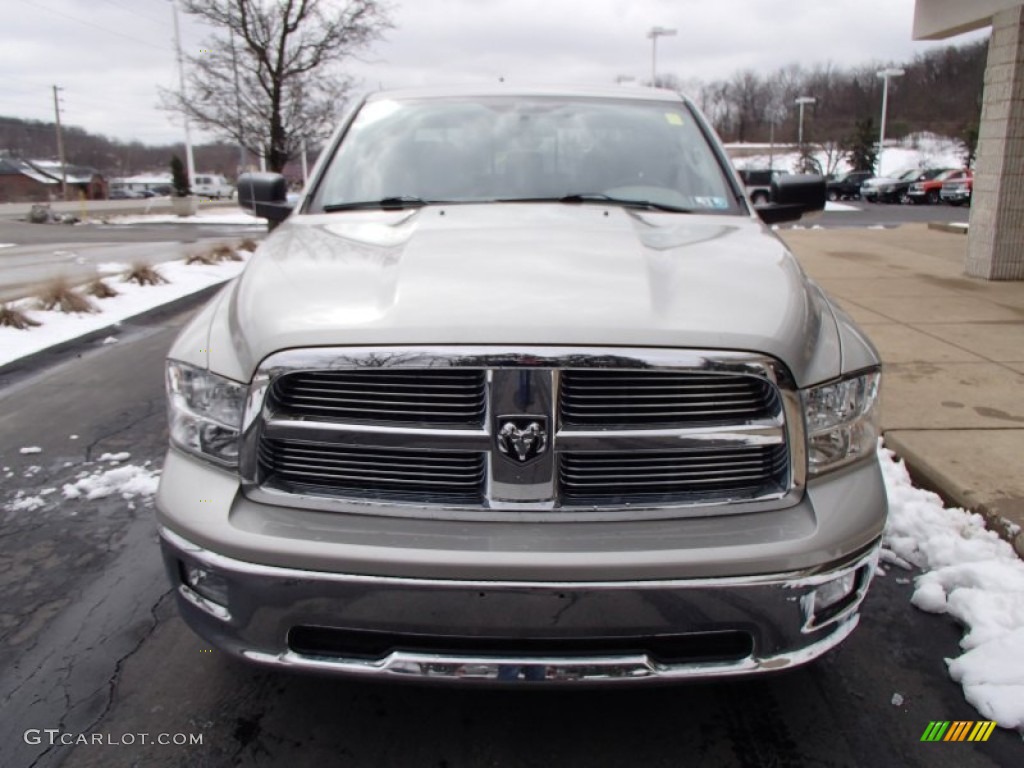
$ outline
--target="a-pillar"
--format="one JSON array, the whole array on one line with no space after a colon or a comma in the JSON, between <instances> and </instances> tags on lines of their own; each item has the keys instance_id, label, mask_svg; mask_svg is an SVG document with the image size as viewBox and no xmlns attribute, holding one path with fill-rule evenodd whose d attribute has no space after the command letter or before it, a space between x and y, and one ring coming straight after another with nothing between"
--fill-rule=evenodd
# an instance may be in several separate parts
<instances>
[{"instance_id":1,"label":"a-pillar","mask_svg":"<svg viewBox=\"0 0 1024 768\"><path fill-rule=\"evenodd\" d=\"M984 91L970 219L966 273L973 276L996 280L1024 280L1024 7L1019 5L994 15L984 82Z\"/></svg>"}]
</instances>

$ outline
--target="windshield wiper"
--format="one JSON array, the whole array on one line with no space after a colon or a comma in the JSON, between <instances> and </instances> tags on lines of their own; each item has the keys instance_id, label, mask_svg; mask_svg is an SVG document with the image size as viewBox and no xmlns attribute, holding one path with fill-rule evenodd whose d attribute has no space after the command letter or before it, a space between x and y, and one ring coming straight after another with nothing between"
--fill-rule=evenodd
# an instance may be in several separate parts
<instances>
[{"instance_id":1,"label":"windshield wiper","mask_svg":"<svg viewBox=\"0 0 1024 768\"><path fill-rule=\"evenodd\" d=\"M692 209L653 201L618 198L602 193L574 193L558 197L516 198L501 199L496 202L522 202L526 203L543 202L556 202L568 204L601 203L616 205L624 207L640 208L678 213L693 213Z\"/></svg>"},{"instance_id":2,"label":"windshield wiper","mask_svg":"<svg viewBox=\"0 0 1024 768\"><path fill-rule=\"evenodd\" d=\"M323 206L323 212L333 212L349 210L370 209L398 210L428 205L430 201L415 196L393 196L374 201L363 201L331 204Z\"/></svg>"}]
</instances>

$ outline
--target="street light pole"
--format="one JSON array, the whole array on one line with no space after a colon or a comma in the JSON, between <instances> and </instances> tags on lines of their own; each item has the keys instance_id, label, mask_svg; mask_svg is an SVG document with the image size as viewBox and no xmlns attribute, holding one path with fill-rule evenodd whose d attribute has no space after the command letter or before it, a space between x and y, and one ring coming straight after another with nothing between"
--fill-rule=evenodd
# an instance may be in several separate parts
<instances>
[{"instance_id":1,"label":"street light pole","mask_svg":"<svg viewBox=\"0 0 1024 768\"><path fill-rule=\"evenodd\" d=\"M54 104L56 120L56 134L59 159L61 170L61 194L62 200L67 200L67 183L66 164L61 125L58 92L63 89L54 84L53 89Z\"/></svg>"},{"instance_id":2,"label":"street light pole","mask_svg":"<svg viewBox=\"0 0 1024 768\"><path fill-rule=\"evenodd\" d=\"M884 148L884 144L887 110L888 91L889 79L892 77L898 77L905 74L905 70L897 68L888 68L875 73L879 78L883 79L883 92L880 131L879 147L877 156L878 176L882 176L882 160Z\"/></svg>"},{"instance_id":3,"label":"street light pole","mask_svg":"<svg viewBox=\"0 0 1024 768\"><path fill-rule=\"evenodd\" d=\"M656 87L657 55L657 38L660 36L676 36L677 30L673 28L667 28L659 26L653 26L647 34L647 37L652 40L652 74L651 83L652 87Z\"/></svg>"},{"instance_id":4,"label":"street light pole","mask_svg":"<svg viewBox=\"0 0 1024 768\"><path fill-rule=\"evenodd\" d=\"M801 149L803 148L803 131L804 109L805 105L810 105L816 103L816 99L813 97L798 97L794 102L799 108L798 131L798 144Z\"/></svg>"}]
</instances>

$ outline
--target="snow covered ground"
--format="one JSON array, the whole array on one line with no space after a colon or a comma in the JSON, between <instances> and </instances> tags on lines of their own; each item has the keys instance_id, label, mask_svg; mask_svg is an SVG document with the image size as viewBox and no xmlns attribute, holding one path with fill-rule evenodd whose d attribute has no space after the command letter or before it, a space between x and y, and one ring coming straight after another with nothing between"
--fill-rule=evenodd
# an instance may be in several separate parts
<instances>
[{"instance_id":1,"label":"snow covered ground","mask_svg":"<svg viewBox=\"0 0 1024 768\"><path fill-rule=\"evenodd\" d=\"M882 174L892 176L906 170L918 168L962 168L964 164L963 148L955 140L930 134L915 134L895 145L887 145L882 155ZM759 153L735 158L734 165L740 169L759 169L772 168L794 172L798 169L799 152L776 152L770 155L767 150ZM823 150L811 153L824 170L828 169L829 159ZM836 167L836 174L852 170L844 156ZM728 149L738 152L748 145L731 144ZM748 146L760 150L764 145L757 144Z\"/></svg>"},{"instance_id":2,"label":"snow covered ground","mask_svg":"<svg viewBox=\"0 0 1024 768\"><path fill-rule=\"evenodd\" d=\"M213 265L193 264L187 265L182 261L164 263L154 268L169 281L165 284L145 286L121 281L126 266L116 263L99 265L98 272L119 295L105 299L91 299L100 312L89 314L70 314L57 311L44 311L33 309L35 299L25 299L13 304L41 325L24 330L0 326L0 366L42 350L115 324L153 308L233 278L241 271L249 254L245 251L238 251L242 261L223 261Z\"/></svg>"}]
</instances>

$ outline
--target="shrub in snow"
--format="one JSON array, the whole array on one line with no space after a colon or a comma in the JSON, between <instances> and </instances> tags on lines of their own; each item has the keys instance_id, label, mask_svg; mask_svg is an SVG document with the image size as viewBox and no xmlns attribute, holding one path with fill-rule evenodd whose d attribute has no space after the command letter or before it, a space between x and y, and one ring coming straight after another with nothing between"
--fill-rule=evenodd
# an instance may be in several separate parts
<instances>
[{"instance_id":1,"label":"shrub in snow","mask_svg":"<svg viewBox=\"0 0 1024 768\"><path fill-rule=\"evenodd\" d=\"M84 292L90 296L101 299L110 298L119 295L119 292L101 278L97 277L86 285Z\"/></svg>"},{"instance_id":2,"label":"shrub in snow","mask_svg":"<svg viewBox=\"0 0 1024 768\"><path fill-rule=\"evenodd\" d=\"M149 265L140 263L134 263L124 274L122 278L122 282L134 282L140 285L156 285L170 282L161 275L159 271Z\"/></svg>"},{"instance_id":3,"label":"shrub in snow","mask_svg":"<svg viewBox=\"0 0 1024 768\"><path fill-rule=\"evenodd\" d=\"M246 238L242 239L237 247L238 250L242 250L252 252L256 250L258 245L256 241L252 238Z\"/></svg>"},{"instance_id":4,"label":"shrub in snow","mask_svg":"<svg viewBox=\"0 0 1024 768\"><path fill-rule=\"evenodd\" d=\"M37 297L39 307L44 310L55 310L67 313L93 313L99 311L89 299L74 290L65 278L61 277L52 280L41 289Z\"/></svg>"},{"instance_id":5,"label":"shrub in snow","mask_svg":"<svg viewBox=\"0 0 1024 768\"><path fill-rule=\"evenodd\" d=\"M202 264L200 265L212 266L218 261L211 253L205 252L195 252L187 255L185 261L185 265Z\"/></svg>"},{"instance_id":6,"label":"shrub in snow","mask_svg":"<svg viewBox=\"0 0 1024 768\"><path fill-rule=\"evenodd\" d=\"M33 319L17 308L6 303L0 304L0 327L10 327L21 330L24 330L34 326L40 326L39 322Z\"/></svg>"},{"instance_id":7,"label":"shrub in snow","mask_svg":"<svg viewBox=\"0 0 1024 768\"><path fill-rule=\"evenodd\" d=\"M219 244L210 251L211 256L217 261L241 261L242 259L230 245L223 244Z\"/></svg>"}]
</instances>

